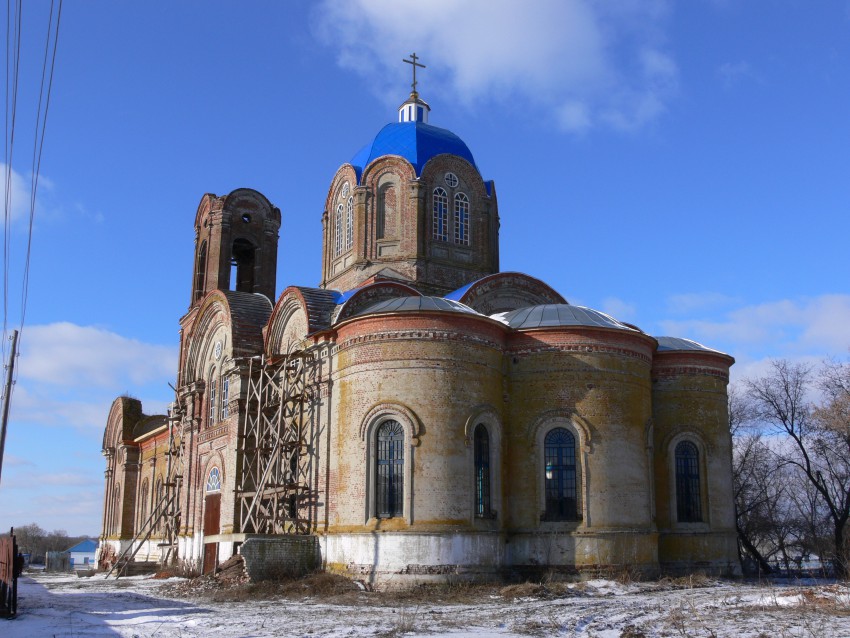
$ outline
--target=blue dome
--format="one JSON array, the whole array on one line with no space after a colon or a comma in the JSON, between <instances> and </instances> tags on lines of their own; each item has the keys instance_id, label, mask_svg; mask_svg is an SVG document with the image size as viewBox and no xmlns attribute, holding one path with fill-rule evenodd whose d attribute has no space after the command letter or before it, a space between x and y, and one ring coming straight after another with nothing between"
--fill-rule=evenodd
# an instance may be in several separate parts
<instances>
[{"instance_id":1,"label":"blue dome","mask_svg":"<svg viewBox=\"0 0 850 638\"><path fill-rule=\"evenodd\" d=\"M473 157L468 147L460 138L450 131L423 122L410 122L389 123L381 129L372 142L363 147L350 161L354 167L359 181L363 171L372 161L387 155L398 155L410 162L418 177L428 160L440 154L450 154L458 156L466 160L478 170Z\"/></svg>"}]
</instances>

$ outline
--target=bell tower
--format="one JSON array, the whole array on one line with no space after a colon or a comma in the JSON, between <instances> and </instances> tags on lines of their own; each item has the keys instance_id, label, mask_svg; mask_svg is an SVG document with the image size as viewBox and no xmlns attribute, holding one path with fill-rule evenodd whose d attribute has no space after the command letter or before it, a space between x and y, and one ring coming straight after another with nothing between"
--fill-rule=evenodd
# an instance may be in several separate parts
<instances>
[{"instance_id":1,"label":"bell tower","mask_svg":"<svg viewBox=\"0 0 850 638\"><path fill-rule=\"evenodd\" d=\"M261 293L274 303L276 290L276 264L281 212L260 193L251 189L238 189L225 196L206 194L202 197L195 219L195 257L190 308L195 306L210 290L230 290L249 293Z\"/></svg>"}]
</instances>

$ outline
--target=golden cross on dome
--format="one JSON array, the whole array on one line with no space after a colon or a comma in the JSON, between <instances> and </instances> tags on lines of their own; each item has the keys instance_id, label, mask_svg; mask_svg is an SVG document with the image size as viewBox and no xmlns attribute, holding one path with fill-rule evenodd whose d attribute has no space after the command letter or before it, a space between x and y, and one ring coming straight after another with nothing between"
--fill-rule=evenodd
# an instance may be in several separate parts
<instances>
[{"instance_id":1,"label":"golden cross on dome","mask_svg":"<svg viewBox=\"0 0 850 638\"><path fill-rule=\"evenodd\" d=\"M419 59L415 52L410 55L410 59L403 59L403 62L407 63L412 65L413 69L412 93L417 95L416 87L417 83L416 76L416 68L426 68L425 65L418 63L417 60Z\"/></svg>"}]
</instances>

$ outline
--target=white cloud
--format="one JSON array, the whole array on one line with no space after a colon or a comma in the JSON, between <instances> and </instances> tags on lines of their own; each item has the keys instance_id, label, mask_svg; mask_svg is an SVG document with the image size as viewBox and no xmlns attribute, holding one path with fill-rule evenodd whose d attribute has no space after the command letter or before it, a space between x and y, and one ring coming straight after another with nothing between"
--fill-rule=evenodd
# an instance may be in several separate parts
<instances>
[{"instance_id":1,"label":"white cloud","mask_svg":"<svg viewBox=\"0 0 850 638\"><path fill-rule=\"evenodd\" d=\"M775 357L813 358L818 359L828 355L845 354L850 346L850 294L830 294L809 298L780 300L736 308L727 312L719 318L705 319L671 320L660 322L667 334L690 337L713 347L720 347L745 360L755 361L762 358L757 353L768 344Z\"/></svg>"},{"instance_id":2,"label":"white cloud","mask_svg":"<svg viewBox=\"0 0 850 638\"><path fill-rule=\"evenodd\" d=\"M314 13L318 36L337 51L339 64L367 78L376 91L397 103L410 68L400 61L415 50L428 67L425 96L439 94L442 86L450 96L471 107L488 100L528 103L546 109L556 123L569 132L582 132L601 124L630 131L651 121L664 112L677 87L678 70L674 60L661 48L669 4L666 0L638 2L598 3L587 0L538 0L532 4L506 0L432 0L416 3L393 0L324 0Z\"/></svg>"},{"instance_id":3,"label":"white cloud","mask_svg":"<svg viewBox=\"0 0 850 638\"><path fill-rule=\"evenodd\" d=\"M620 321L631 321L637 314L635 305L615 297L606 297L602 302L601 307L602 311Z\"/></svg>"},{"instance_id":4,"label":"white cloud","mask_svg":"<svg viewBox=\"0 0 850 638\"><path fill-rule=\"evenodd\" d=\"M176 369L177 354L174 348L140 342L97 327L81 326L66 322L30 327L23 334L19 371L19 376L23 379L65 387L95 386L119 391L160 379L164 381L171 379Z\"/></svg>"},{"instance_id":5,"label":"white cloud","mask_svg":"<svg viewBox=\"0 0 850 638\"><path fill-rule=\"evenodd\" d=\"M34 466L35 464L30 460L25 458L10 454L4 454L3 463L4 466L16 467L29 466Z\"/></svg>"},{"instance_id":6,"label":"white cloud","mask_svg":"<svg viewBox=\"0 0 850 638\"><path fill-rule=\"evenodd\" d=\"M678 314L684 314L726 306L740 302L735 298L721 293L709 292L702 293L688 293L670 296L667 300L668 311Z\"/></svg>"},{"instance_id":7,"label":"white cloud","mask_svg":"<svg viewBox=\"0 0 850 638\"><path fill-rule=\"evenodd\" d=\"M747 81L759 81L759 77L748 62L742 60L737 62L727 62L718 67L717 72L725 89L730 89L740 83Z\"/></svg>"},{"instance_id":8,"label":"white cloud","mask_svg":"<svg viewBox=\"0 0 850 638\"><path fill-rule=\"evenodd\" d=\"M103 483L102 478L88 470L80 470L76 471L48 472L43 473L35 472L22 472L4 481L4 489L29 489L55 486L66 487L80 487L99 488Z\"/></svg>"},{"instance_id":9,"label":"white cloud","mask_svg":"<svg viewBox=\"0 0 850 638\"><path fill-rule=\"evenodd\" d=\"M31 390L19 380L12 394L11 415L12 421L54 427L63 427L70 426L82 432L92 434L101 434L106 422L111 403L108 399L95 399L91 401L69 400L52 396L49 392L44 392L37 389Z\"/></svg>"},{"instance_id":10,"label":"white cloud","mask_svg":"<svg viewBox=\"0 0 850 638\"><path fill-rule=\"evenodd\" d=\"M11 198L11 218L14 221L27 217L29 213L30 199L30 183L18 172L12 169L11 174L11 186L10 190ZM0 180L3 196L4 208L7 194L6 187L6 175L8 168L7 164L0 162L0 169L2 169L2 177Z\"/></svg>"}]
</instances>

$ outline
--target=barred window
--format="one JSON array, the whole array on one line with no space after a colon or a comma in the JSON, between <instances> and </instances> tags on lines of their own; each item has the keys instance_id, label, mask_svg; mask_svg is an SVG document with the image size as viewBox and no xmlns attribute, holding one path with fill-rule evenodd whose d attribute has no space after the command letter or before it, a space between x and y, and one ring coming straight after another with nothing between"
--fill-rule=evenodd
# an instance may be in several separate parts
<instances>
[{"instance_id":1,"label":"barred window","mask_svg":"<svg viewBox=\"0 0 850 638\"><path fill-rule=\"evenodd\" d=\"M454 201L454 210L455 224L454 241L459 244L466 245L470 245L469 228L469 198L463 193L456 193Z\"/></svg>"},{"instance_id":2,"label":"barred window","mask_svg":"<svg viewBox=\"0 0 850 638\"><path fill-rule=\"evenodd\" d=\"M343 205L341 202L336 209L335 222L334 254L335 256L339 256L342 252L343 242Z\"/></svg>"},{"instance_id":3,"label":"barred window","mask_svg":"<svg viewBox=\"0 0 850 638\"><path fill-rule=\"evenodd\" d=\"M475 429L474 434L475 491L475 517L485 518L491 516L490 481L490 438L486 427L482 424L478 424Z\"/></svg>"},{"instance_id":4,"label":"barred window","mask_svg":"<svg viewBox=\"0 0 850 638\"><path fill-rule=\"evenodd\" d=\"M350 196L347 202L346 215L345 244L345 250L347 251L351 249L353 245L353 198Z\"/></svg>"},{"instance_id":5,"label":"barred window","mask_svg":"<svg viewBox=\"0 0 850 638\"><path fill-rule=\"evenodd\" d=\"M448 197L446 191L439 187L434 190L433 199L433 239L440 241L448 241Z\"/></svg>"},{"instance_id":6,"label":"barred window","mask_svg":"<svg viewBox=\"0 0 850 638\"><path fill-rule=\"evenodd\" d=\"M377 508L376 514L378 518L388 518L403 516L403 503L404 437L403 429L399 421L389 420L381 424L377 432L376 494Z\"/></svg>"},{"instance_id":7,"label":"barred window","mask_svg":"<svg viewBox=\"0 0 850 638\"><path fill-rule=\"evenodd\" d=\"M209 390L208 421L208 426L211 426L215 424L217 420L217 411L218 405L216 400L217 392L217 380L215 376L215 370L213 370L210 375Z\"/></svg>"},{"instance_id":8,"label":"barred window","mask_svg":"<svg viewBox=\"0 0 850 638\"><path fill-rule=\"evenodd\" d=\"M220 418L223 420L228 418L229 414L229 409L228 405L229 399L229 377L225 375L222 375L221 380L221 389L220 412Z\"/></svg>"},{"instance_id":9,"label":"barred window","mask_svg":"<svg viewBox=\"0 0 850 638\"><path fill-rule=\"evenodd\" d=\"M555 428L546 435L544 442L545 466L545 520L556 521L574 521L580 519L578 508L577 489L578 476L576 460L576 447L574 434L564 428Z\"/></svg>"},{"instance_id":10,"label":"barred window","mask_svg":"<svg viewBox=\"0 0 850 638\"><path fill-rule=\"evenodd\" d=\"M700 491L699 453L695 444L689 441L681 441L675 449L676 489L677 511L677 518L679 522L702 522Z\"/></svg>"}]
</instances>

